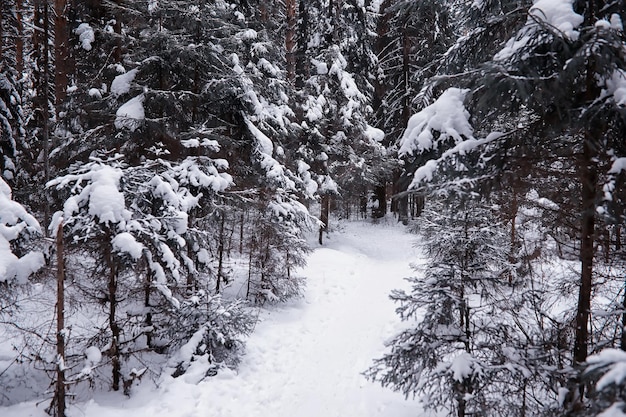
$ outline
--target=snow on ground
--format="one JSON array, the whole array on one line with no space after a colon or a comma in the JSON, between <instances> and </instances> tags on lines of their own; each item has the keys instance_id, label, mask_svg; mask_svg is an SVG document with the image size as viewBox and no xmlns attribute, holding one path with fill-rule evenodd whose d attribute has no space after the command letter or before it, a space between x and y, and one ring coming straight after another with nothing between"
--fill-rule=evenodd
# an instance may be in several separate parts
<instances>
[{"instance_id":1,"label":"snow on ground","mask_svg":"<svg viewBox=\"0 0 626 417\"><path fill-rule=\"evenodd\" d=\"M392 336L401 325L387 296L392 289L408 287L402 278L412 274L409 264L418 260L413 244L416 236L408 234L402 226L353 222L341 224L340 231L332 232L323 247L319 247L310 255L309 264L302 272L309 280L304 297L289 304L261 310L259 323L247 343L247 352L236 372L223 372L196 385L186 382L184 377L163 379L159 388L138 388L129 400L117 393L102 395L86 404L71 404L70 417L384 417L412 417L424 415L418 402L366 381L361 374L384 350L383 341ZM33 402L0 409L0 416L35 417L44 416L45 402L36 408Z\"/></svg>"}]
</instances>

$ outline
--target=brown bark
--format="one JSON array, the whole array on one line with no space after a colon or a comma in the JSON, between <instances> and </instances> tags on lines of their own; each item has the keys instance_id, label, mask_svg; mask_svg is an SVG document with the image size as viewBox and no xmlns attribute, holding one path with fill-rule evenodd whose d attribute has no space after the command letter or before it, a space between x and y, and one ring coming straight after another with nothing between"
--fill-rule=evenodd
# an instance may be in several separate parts
<instances>
[{"instance_id":1,"label":"brown bark","mask_svg":"<svg viewBox=\"0 0 626 417\"><path fill-rule=\"evenodd\" d=\"M4 17L1 13L0 16L0 58L4 60L5 54L4 48L5 49L4 43L5 34L4 21ZM9 5L6 4L8 0L0 0L0 9L3 10L3 14L5 13L4 10L8 10L9 6Z\"/></svg>"},{"instance_id":2,"label":"brown bark","mask_svg":"<svg viewBox=\"0 0 626 417\"><path fill-rule=\"evenodd\" d=\"M285 36L286 62L287 76L287 80L291 82L295 82L296 72L296 29L297 25L296 12L296 0L285 0L287 26Z\"/></svg>"},{"instance_id":3,"label":"brown bark","mask_svg":"<svg viewBox=\"0 0 626 417\"><path fill-rule=\"evenodd\" d=\"M109 352L112 366L112 382L111 386L112 390L116 391L120 390L121 364L119 354L119 349L120 329L116 320L117 298L117 288L118 284L117 279L117 265L115 261L110 242L110 236L107 235L105 246L105 259L109 274L108 287L109 309L109 314L108 319L111 332L111 344Z\"/></svg>"},{"instance_id":4,"label":"brown bark","mask_svg":"<svg viewBox=\"0 0 626 417\"><path fill-rule=\"evenodd\" d=\"M220 217L220 223L218 249L218 267L217 276L216 291L215 289L216 294L219 294L221 289L221 283L223 279L223 271L224 245L225 235L224 231L225 225L225 214L221 212Z\"/></svg>"},{"instance_id":5,"label":"brown bark","mask_svg":"<svg viewBox=\"0 0 626 417\"><path fill-rule=\"evenodd\" d=\"M405 25L402 32L402 60L404 90L405 90L403 99L402 112L402 126L407 126L411 115L411 97L412 99L410 88L410 58L411 45L410 38L408 34L408 30Z\"/></svg>"},{"instance_id":6,"label":"brown bark","mask_svg":"<svg viewBox=\"0 0 626 417\"><path fill-rule=\"evenodd\" d=\"M66 341L65 336L64 295L64 283L65 279L64 258L63 231L63 223L58 225L56 240L57 262L57 336L56 340L57 354L57 376L55 394L54 399L57 417L65 417L66 404L65 401L66 394L65 377L65 351Z\"/></svg>"},{"instance_id":7,"label":"brown bark","mask_svg":"<svg viewBox=\"0 0 626 417\"><path fill-rule=\"evenodd\" d=\"M624 351L626 351L626 290L624 291L622 303L623 308L622 319L622 327L620 345L620 349ZM626 282L625 281L625 286L624 288L626 289Z\"/></svg>"},{"instance_id":8,"label":"brown bark","mask_svg":"<svg viewBox=\"0 0 626 417\"><path fill-rule=\"evenodd\" d=\"M113 57L116 63L120 63L122 60L122 15L121 6L122 0L115 0L116 7L114 15L115 15L115 23L113 27L114 32L116 36L116 45L115 49L113 53Z\"/></svg>"},{"instance_id":9,"label":"brown bark","mask_svg":"<svg viewBox=\"0 0 626 417\"><path fill-rule=\"evenodd\" d=\"M36 96L33 101L34 105L35 118L40 129L43 154L44 185L49 180L50 176L49 158L50 148L50 93L50 64L49 60L50 52L49 48L50 40L49 9L47 0L36 0L34 4L34 23L36 28L33 32L33 48L36 52L37 65L39 69L35 76L36 80L35 84ZM48 226L50 223L50 207L48 198L44 195L44 222L43 227L44 231L48 236Z\"/></svg>"},{"instance_id":10,"label":"brown bark","mask_svg":"<svg viewBox=\"0 0 626 417\"><path fill-rule=\"evenodd\" d=\"M588 354L588 340L589 336L588 329L591 301L595 231L595 204L597 177L597 173L594 166L593 157L594 157L589 138L585 138L580 170L582 207L581 220L581 242L579 254L581 262L581 280L576 319L576 335L574 349L574 363L581 364L585 362Z\"/></svg>"},{"instance_id":11,"label":"brown bark","mask_svg":"<svg viewBox=\"0 0 626 417\"><path fill-rule=\"evenodd\" d=\"M15 50L16 58L16 70L18 73L18 77L21 77L22 72L24 68L24 44L23 11L22 12L23 5L23 0L15 0L16 10L16 29Z\"/></svg>"},{"instance_id":12,"label":"brown bark","mask_svg":"<svg viewBox=\"0 0 626 417\"><path fill-rule=\"evenodd\" d=\"M321 196L321 205L320 220L322 223L319 230L319 235L318 240L320 245L324 244L323 243L323 233L328 231L328 227L330 206L330 194L325 194Z\"/></svg>"},{"instance_id":13,"label":"brown bark","mask_svg":"<svg viewBox=\"0 0 626 417\"><path fill-rule=\"evenodd\" d=\"M55 103L58 113L61 104L65 101L67 95L67 91L70 68L70 50L68 42L68 32L67 9L68 5L66 0L55 0L55 5L54 9L55 15L54 41L55 55Z\"/></svg>"},{"instance_id":14,"label":"brown bark","mask_svg":"<svg viewBox=\"0 0 626 417\"><path fill-rule=\"evenodd\" d=\"M581 186L580 246L579 255L581 263L581 279L577 309L574 351L574 365L585 363L588 353L589 325L594 259L596 198L598 181L597 164L596 160L598 139L602 134L602 127L591 121L585 129L583 135L582 151L578 163L578 169ZM586 62L586 90L584 101L590 103L599 95L599 89L596 79L596 59L591 55ZM596 0L587 0L585 15L585 25L590 26L595 20L595 7ZM582 397L584 390L584 386L579 384L579 391Z\"/></svg>"},{"instance_id":15,"label":"brown bark","mask_svg":"<svg viewBox=\"0 0 626 417\"><path fill-rule=\"evenodd\" d=\"M304 87L305 81L308 77L308 60L306 55L308 39L308 24L309 26L308 11L305 0L301 0L299 4L297 34L297 48L295 52L295 69L296 77L295 84L296 88L300 88ZM297 116L301 119L301 114Z\"/></svg>"},{"instance_id":16,"label":"brown bark","mask_svg":"<svg viewBox=\"0 0 626 417\"><path fill-rule=\"evenodd\" d=\"M386 187L386 184L376 186L375 191L376 199L378 203L378 207L374 210L373 217L380 218L384 217L387 211Z\"/></svg>"}]
</instances>

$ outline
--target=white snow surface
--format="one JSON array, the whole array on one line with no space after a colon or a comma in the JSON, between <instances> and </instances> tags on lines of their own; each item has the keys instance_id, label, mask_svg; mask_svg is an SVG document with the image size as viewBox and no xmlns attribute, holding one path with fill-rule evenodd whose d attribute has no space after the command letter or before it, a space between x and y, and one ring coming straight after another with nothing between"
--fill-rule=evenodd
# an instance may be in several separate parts
<instances>
[{"instance_id":1,"label":"white snow surface","mask_svg":"<svg viewBox=\"0 0 626 417\"><path fill-rule=\"evenodd\" d=\"M382 130L369 125L367 125L365 132L366 137L367 137L371 140L377 142L381 142L385 139L385 134Z\"/></svg>"},{"instance_id":2,"label":"white snow surface","mask_svg":"<svg viewBox=\"0 0 626 417\"><path fill-rule=\"evenodd\" d=\"M457 143L473 137L473 129L469 121L469 113L466 109L463 102L469 90L456 88L449 88L432 104L412 116L404 133L399 143L399 155L413 155L416 151L420 153L425 151L438 148L439 143L451 137ZM436 140L433 132L439 132L440 136Z\"/></svg>"},{"instance_id":3,"label":"white snow surface","mask_svg":"<svg viewBox=\"0 0 626 417\"><path fill-rule=\"evenodd\" d=\"M125 127L132 131L134 131L141 126L142 122L145 118L145 111L143 105L145 98L144 94L141 94L128 101L119 108L116 113L116 118L114 124L117 129L121 129Z\"/></svg>"},{"instance_id":4,"label":"white snow surface","mask_svg":"<svg viewBox=\"0 0 626 417\"><path fill-rule=\"evenodd\" d=\"M28 277L33 273L40 269L44 264L44 257L42 253L38 252L30 252L19 258L12 252L10 242L18 238L20 234L26 231L37 233L41 232L40 226L36 219L30 214L26 210L22 205L12 200L12 190L4 181L0 176L0 282L14 279L19 283L25 283Z\"/></svg>"},{"instance_id":5,"label":"white snow surface","mask_svg":"<svg viewBox=\"0 0 626 417\"><path fill-rule=\"evenodd\" d=\"M112 240L112 244L114 249L119 252L129 254L134 260L138 260L142 255L144 247L142 244L136 241L133 235L127 232L123 232L115 236Z\"/></svg>"},{"instance_id":6,"label":"white snow surface","mask_svg":"<svg viewBox=\"0 0 626 417\"><path fill-rule=\"evenodd\" d=\"M504 48L497 53L493 58L497 61L506 61L525 47L536 34L536 31L540 29L537 21L541 21L551 26L558 31L566 38L576 41L580 34L577 28L584 22L584 17L573 10L573 4L574 0L537 0L529 11L529 16L525 26L512 38L505 44Z\"/></svg>"},{"instance_id":7,"label":"white snow surface","mask_svg":"<svg viewBox=\"0 0 626 417\"><path fill-rule=\"evenodd\" d=\"M529 12L530 15L551 25L561 32L568 38L572 40L577 40L579 36L579 32L575 30L584 20L583 16L574 12L573 7L574 0L537 0Z\"/></svg>"},{"instance_id":8,"label":"white snow surface","mask_svg":"<svg viewBox=\"0 0 626 417\"><path fill-rule=\"evenodd\" d=\"M93 28L87 23L82 23L73 31L78 35L81 46L84 50L89 51L93 48L91 44L95 41L95 36Z\"/></svg>"},{"instance_id":9,"label":"white snow surface","mask_svg":"<svg viewBox=\"0 0 626 417\"><path fill-rule=\"evenodd\" d=\"M331 232L323 247L319 247L310 255L309 264L301 273L309 279L304 297L285 305L260 310L259 323L247 342L247 351L237 371L223 370L217 375L197 384L186 382L185 377L163 379L157 388L139 385L129 399L118 393L103 393L87 403L71 404L68 417L341 417L427 417L416 399L405 400L403 396L366 380L360 373L369 367L373 358L380 357L385 350L383 343L403 326L394 312L395 306L387 296L393 288L409 289L403 278L414 274L408 263L418 261L413 243L416 238L392 220L388 220L389 224L347 223L340 225L343 230ZM15 417L44 417L47 401L37 406L34 401L0 409L0 414Z\"/></svg>"},{"instance_id":10,"label":"white snow surface","mask_svg":"<svg viewBox=\"0 0 626 417\"><path fill-rule=\"evenodd\" d=\"M129 92L131 85L135 78L138 72L138 69L134 69L127 72L125 72L115 77L111 84L111 88L110 89L111 93L117 96L125 94Z\"/></svg>"},{"instance_id":11,"label":"white snow surface","mask_svg":"<svg viewBox=\"0 0 626 417\"><path fill-rule=\"evenodd\" d=\"M612 96L614 101L617 106L626 106L626 71L620 69L616 69L613 73L611 78L606 81L606 89L603 90L603 96Z\"/></svg>"}]
</instances>

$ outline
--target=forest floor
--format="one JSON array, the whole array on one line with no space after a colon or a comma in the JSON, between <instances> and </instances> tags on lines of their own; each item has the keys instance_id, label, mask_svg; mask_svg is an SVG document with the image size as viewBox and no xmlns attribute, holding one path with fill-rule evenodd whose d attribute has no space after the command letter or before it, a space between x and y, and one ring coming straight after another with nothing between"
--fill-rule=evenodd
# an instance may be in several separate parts
<instances>
[{"instance_id":1,"label":"forest floor","mask_svg":"<svg viewBox=\"0 0 626 417\"><path fill-rule=\"evenodd\" d=\"M70 404L69 417L362 417L408 417L425 416L417 400L409 399L366 380L361 373L385 351L384 342L402 327L388 296L392 289L409 287L403 278L414 274L409 264L420 260L413 246L416 237L390 219L377 224L366 222L342 222L329 236L321 247L311 239L314 250L301 274L308 278L304 297L284 305L261 309L256 329L247 341L246 353L236 372L224 371L197 384L190 379L194 376L162 379L157 387L137 386L132 397L127 398L115 393L99 394L87 403ZM15 417L42 417L46 403L28 402L0 409L0 416Z\"/></svg>"}]
</instances>

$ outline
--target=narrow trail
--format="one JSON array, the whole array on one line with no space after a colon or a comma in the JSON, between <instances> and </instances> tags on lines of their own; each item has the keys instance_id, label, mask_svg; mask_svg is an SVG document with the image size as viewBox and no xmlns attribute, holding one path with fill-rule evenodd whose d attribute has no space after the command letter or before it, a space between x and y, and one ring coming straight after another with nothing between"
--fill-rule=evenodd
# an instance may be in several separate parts
<instances>
[{"instance_id":1,"label":"narrow trail","mask_svg":"<svg viewBox=\"0 0 626 417\"><path fill-rule=\"evenodd\" d=\"M406 417L419 415L421 409L416 401L406 401L403 396L366 381L361 372L368 368L372 360L384 351L383 341L394 334L398 320L388 294L393 288L406 287L402 278L412 274L409 264L417 260L413 246L414 237L406 233L402 227L377 225L362 223L346 223L343 231L333 233L323 247L318 247L310 257L307 268L301 273L309 279L304 299L290 306L267 312L248 343L248 353L241 364L239 374L228 380L218 380L207 383L208 390L214 385L222 394L203 397L202 406L217 405L218 411L215 416L282 417ZM231 389L240 394L232 398ZM222 383L233 386L227 389Z\"/></svg>"},{"instance_id":2,"label":"narrow trail","mask_svg":"<svg viewBox=\"0 0 626 417\"><path fill-rule=\"evenodd\" d=\"M383 343L399 329L400 324L388 295L393 288L407 288L403 278L413 273L409 264L418 260L413 244L415 236L409 235L401 226L351 222L343 225L327 239L324 246L316 248L301 274L307 277L307 288L304 297L289 304L261 310L260 321L247 343L247 351L237 372L223 372L198 384L188 383L185 376L165 381L158 390L141 389L130 399L121 401L119 396L103 396L94 401L72 406L70 417L364 417L424 417L418 402L367 381L361 374L385 349ZM24 413L21 405L12 409L20 415L41 415Z\"/></svg>"}]
</instances>

